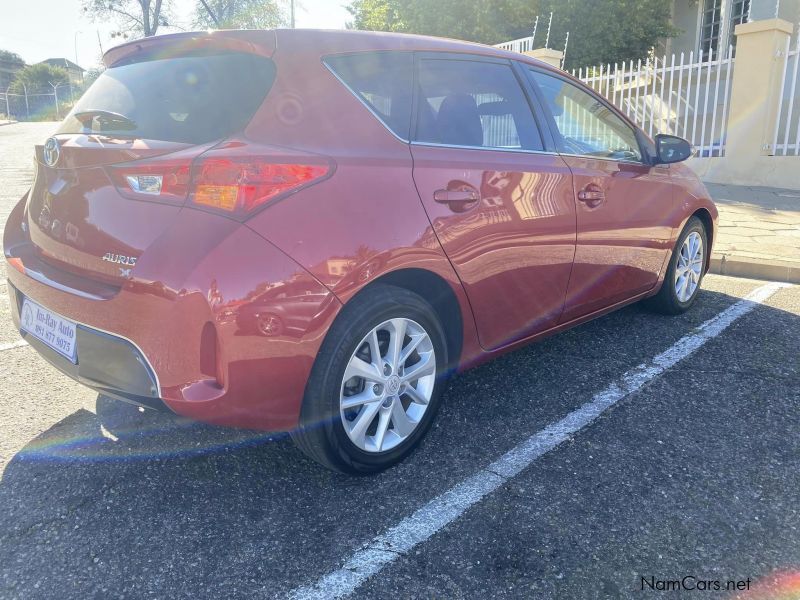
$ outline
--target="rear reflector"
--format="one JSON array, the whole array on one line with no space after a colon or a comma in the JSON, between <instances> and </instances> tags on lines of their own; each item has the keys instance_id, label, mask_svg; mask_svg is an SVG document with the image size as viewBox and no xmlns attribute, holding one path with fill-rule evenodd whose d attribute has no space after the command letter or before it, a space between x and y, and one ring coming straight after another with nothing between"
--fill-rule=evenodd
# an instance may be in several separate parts
<instances>
[{"instance_id":1,"label":"rear reflector","mask_svg":"<svg viewBox=\"0 0 800 600\"><path fill-rule=\"evenodd\" d=\"M23 263L21 259L17 257L7 257L7 261L10 265L21 273L25 275L25 268Z\"/></svg>"}]
</instances>

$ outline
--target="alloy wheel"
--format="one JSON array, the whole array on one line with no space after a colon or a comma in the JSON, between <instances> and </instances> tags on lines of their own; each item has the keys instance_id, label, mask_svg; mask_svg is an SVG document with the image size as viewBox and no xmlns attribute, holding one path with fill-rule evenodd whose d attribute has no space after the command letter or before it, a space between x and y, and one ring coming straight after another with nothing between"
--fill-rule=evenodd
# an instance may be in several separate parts
<instances>
[{"instance_id":1,"label":"alloy wheel","mask_svg":"<svg viewBox=\"0 0 800 600\"><path fill-rule=\"evenodd\" d=\"M704 260L702 236L697 232L693 230L686 238L681 247L676 266L674 286L678 300L683 303L688 302L694 294L700 282Z\"/></svg>"},{"instance_id":2,"label":"alloy wheel","mask_svg":"<svg viewBox=\"0 0 800 600\"><path fill-rule=\"evenodd\" d=\"M400 444L414 432L428 408L436 381L436 356L431 338L420 324L410 319L396 318L383 322L374 328L362 339L349 359L343 376L340 393L340 413L344 429L351 441L361 450L372 453L388 451Z\"/></svg>"}]
</instances>

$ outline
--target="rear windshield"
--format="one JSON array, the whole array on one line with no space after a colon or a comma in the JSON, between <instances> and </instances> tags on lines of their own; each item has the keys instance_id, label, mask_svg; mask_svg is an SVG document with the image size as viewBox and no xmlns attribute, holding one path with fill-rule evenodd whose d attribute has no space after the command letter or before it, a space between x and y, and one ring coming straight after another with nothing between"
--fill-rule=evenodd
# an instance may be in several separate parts
<instances>
[{"instance_id":1,"label":"rear windshield","mask_svg":"<svg viewBox=\"0 0 800 600\"><path fill-rule=\"evenodd\" d=\"M275 77L275 66L271 60L256 55L241 53L222 53L131 62L107 69L79 100L62 124L59 133L101 133L129 137L199 144L226 137L246 126L270 89Z\"/></svg>"}]
</instances>

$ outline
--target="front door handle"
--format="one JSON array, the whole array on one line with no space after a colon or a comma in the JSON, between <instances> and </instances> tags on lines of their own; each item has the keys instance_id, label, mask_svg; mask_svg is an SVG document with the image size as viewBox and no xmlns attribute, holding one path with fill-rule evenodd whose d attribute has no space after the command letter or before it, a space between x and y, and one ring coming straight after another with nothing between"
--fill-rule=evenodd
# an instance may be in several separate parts
<instances>
[{"instance_id":1,"label":"front door handle","mask_svg":"<svg viewBox=\"0 0 800 600\"><path fill-rule=\"evenodd\" d=\"M435 191L433 195L435 201L441 203L469 203L479 201L479 193L475 190L449 190L441 189Z\"/></svg>"},{"instance_id":2,"label":"front door handle","mask_svg":"<svg viewBox=\"0 0 800 600\"><path fill-rule=\"evenodd\" d=\"M605 194L601 187L594 184L589 184L577 194L578 199L591 207L596 206L602 202L605 198Z\"/></svg>"}]
</instances>

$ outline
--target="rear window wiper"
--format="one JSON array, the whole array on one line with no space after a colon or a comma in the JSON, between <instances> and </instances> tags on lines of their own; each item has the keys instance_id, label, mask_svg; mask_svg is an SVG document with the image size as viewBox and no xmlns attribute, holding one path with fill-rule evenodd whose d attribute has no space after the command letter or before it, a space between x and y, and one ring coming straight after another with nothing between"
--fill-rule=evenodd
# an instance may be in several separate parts
<instances>
[{"instance_id":1,"label":"rear window wiper","mask_svg":"<svg viewBox=\"0 0 800 600\"><path fill-rule=\"evenodd\" d=\"M122 114L101 109L85 109L72 114L81 124L85 128L89 127L89 123L92 119L96 119L104 131L107 125L114 125L113 129L126 130L135 130L137 126L136 122L132 119Z\"/></svg>"}]
</instances>

